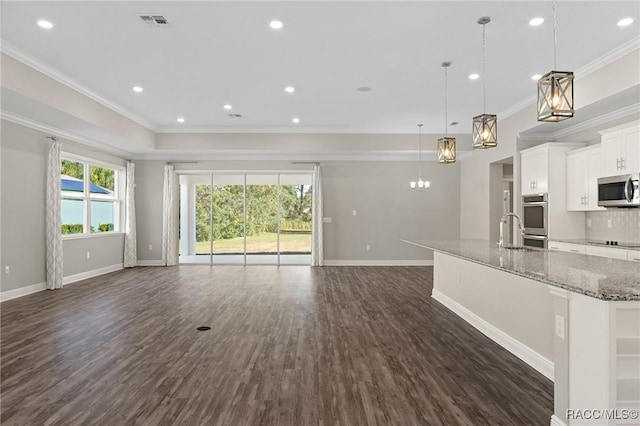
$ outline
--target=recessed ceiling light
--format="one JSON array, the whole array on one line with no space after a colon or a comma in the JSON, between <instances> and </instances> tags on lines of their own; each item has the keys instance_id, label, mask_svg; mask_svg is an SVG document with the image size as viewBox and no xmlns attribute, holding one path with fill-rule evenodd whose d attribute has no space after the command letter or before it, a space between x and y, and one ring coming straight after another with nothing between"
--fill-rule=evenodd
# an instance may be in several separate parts
<instances>
[{"instance_id":1,"label":"recessed ceiling light","mask_svg":"<svg viewBox=\"0 0 640 426\"><path fill-rule=\"evenodd\" d=\"M286 86L284 90L288 93L293 93L295 90L295 88L291 86Z\"/></svg>"},{"instance_id":2,"label":"recessed ceiling light","mask_svg":"<svg viewBox=\"0 0 640 426\"><path fill-rule=\"evenodd\" d=\"M292 122L296 124L300 122L300 119L298 118L292 118Z\"/></svg>"},{"instance_id":3,"label":"recessed ceiling light","mask_svg":"<svg viewBox=\"0 0 640 426\"><path fill-rule=\"evenodd\" d=\"M367 86L364 86L357 88L357 91L364 92L369 92L373 89L372 88Z\"/></svg>"},{"instance_id":4,"label":"recessed ceiling light","mask_svg":"<svg viewBox=\"0 0 640 426\"><path fill-rule=\"evenodd\" d=\"M232 109L232 105L228 104L225 104L223 108L226 110L230 110Z\"/></svg>"},{"instance_id":5,"label":"recessed ceiling light","mask_svg":"<svg viewBox=\"0 0 640 426\"><path fill-rule=\"evenodd\" d=\"M272 29L277 30L282 29L283 25L284 24L280 21L278 20L274 20L270 22L269 25Z\"/></svg>"},{"instance_id":6,"label":"recessed ceiling light","mask_svg":"<svg viewBox=\"0 0 640 426\"><path fill-rule=\"evenodd\" d=\"M45 20L38 20L37 23L38 26L44 29L52 29L54 26L54 24L49 21Z\"/></svg>"},{"instance_id":7,"label":"recessed ceiling light","mask_svg":"<svg viewBox=\"0 0 640 426\"><path fill-rule=\"evenodd\" d=\"M531 78L532 80L537 81L542 77L540 74L534 74L536 75L532 75Z\"/></svg>"},{"instance_id":8,"label":"recessed ceiling light","mask_svg":"<svg viewBox=\"0 0 640 426\"><path fill-rule=\"evenodd\" d=\"M531 19L529 23L530 26L538 26L540 25L544 22L544 18L538 17Z\"/></svg>"},{"instance_id":9,"label":"recessed ceiling light","mask_svg":"<svg viewBox=\"0 0 640 426\"><path fill-rule=\"evenodd\" d=\"M177 122L182 123L186 122L185 121L185 119L181 117L179 117L178 119L177 117Z\"/></svg>"},{"instance_id":10,"label":"recessed ceiling light","mask_svg":"<svg viewBox=\"0 0 640 426\"><path fill-rule=\"evenodd\" d=\"M144 89L142 87L138 86L134 86L132 89L134 92L139 93L143 92Z\"/></svg>"},{"instance_id":11,"label":"recessed ceiling light","mask_svg":"<svg viewBox=\"0 0 640 426\"><path fill-rule=\"evenodd\" d=\"M620 20L619 20L617 24L618 26L623 27L627 26L634 22L634 19L632 18L624 18Z\"/></svg>"},{"instance_id":12,"label":"recessed ceiling light","mask_svg":"<svg viewBox=\"0 0 640 426\"><path fill-rule=\"evenodd\" d=\"M449 124L452 126L455 126L459 124L459 122L457 121L453 121Z\"/></svg>"},{"instance_id":13,"label":"recessed ceiling light","mask_svg":"<svg viewBox=\"0 0 640 426\"><path fill-rule=\"evenodd\" d=\"M470 81L471 80L477 80L479 78L479 74L475 73L471 74L469 76Z\"/></svg>"}]
</instances>

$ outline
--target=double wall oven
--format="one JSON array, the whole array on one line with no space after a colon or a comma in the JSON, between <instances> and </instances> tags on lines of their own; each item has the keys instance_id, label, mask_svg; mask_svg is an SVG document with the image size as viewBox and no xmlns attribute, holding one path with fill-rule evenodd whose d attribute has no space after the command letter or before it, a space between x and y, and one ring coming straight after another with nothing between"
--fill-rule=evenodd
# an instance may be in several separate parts
<instances>
[{"instance_id":1,"label":"double wall oven","mask_svg":"<svg viewBox=\"0 0 640 426\"><path fill-rule=\"evenodd\" d=\"M526 195L522 197L523 215L522 219L524 231L523 242L524 246L540 248L547 248L548 232L548 198L545 192L540 194Z\"/></svg>"}]
</instances>

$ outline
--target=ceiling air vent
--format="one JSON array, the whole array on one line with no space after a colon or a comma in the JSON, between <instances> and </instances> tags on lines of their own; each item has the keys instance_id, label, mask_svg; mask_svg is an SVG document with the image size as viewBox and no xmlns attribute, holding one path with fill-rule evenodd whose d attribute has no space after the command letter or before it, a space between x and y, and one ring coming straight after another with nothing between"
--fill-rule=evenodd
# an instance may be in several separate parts
<instances>
[{"instance_id":1,"label":"ceiling air vent","mask_svg":"<svg viewBox=\"0 0 640 426\"><path fill-rule=\"evenodd\" d=\"M165 17L160 15L141 15L140 17L145 24L145 25L149 27L168 26L169 24Z\"/></svg>"}]
</instances>

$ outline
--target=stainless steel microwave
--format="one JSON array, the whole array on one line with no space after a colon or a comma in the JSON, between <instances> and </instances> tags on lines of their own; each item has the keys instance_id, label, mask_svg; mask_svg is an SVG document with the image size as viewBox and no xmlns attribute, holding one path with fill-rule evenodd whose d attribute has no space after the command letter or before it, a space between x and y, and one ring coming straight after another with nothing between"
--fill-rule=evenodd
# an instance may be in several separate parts
<instances>
[{"instance_id":1,"label":"stainless steel microwave","mask_svg":"<svg viewBox=\"0 0 640 426\"><path fill-rule=\"evenodd\" d=\"M598 178L598 206L607 207L640 207L640 194L639 187L640 173L635 173L609 177Z\"/></svg>"}]
</instances>

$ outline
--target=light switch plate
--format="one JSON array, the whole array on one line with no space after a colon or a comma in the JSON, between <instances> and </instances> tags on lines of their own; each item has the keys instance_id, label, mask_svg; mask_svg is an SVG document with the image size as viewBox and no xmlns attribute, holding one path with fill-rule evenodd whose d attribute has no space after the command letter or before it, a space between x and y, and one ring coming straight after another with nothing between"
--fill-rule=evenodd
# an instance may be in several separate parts
<instances>
[{"instance_id":1,"label":"light switch plate","mask_svg":"<svg viewBox=\"0 0 640 426\"><path fill-rule=\"evenodd\" d=\"M590 228L591 228L592 224L591 219L587 219L587 227Z\"/></svg>"},{"instance_id":2,"label":"light switch plate","mask_svg":"<svg viewBox=\"0 0 640 426\"><path fill-rule=\"evenodd\" d=\"M564 340L565 338L565 319L563 316L555 314L555 333L557 337Z\"/></svg>"},{"instance_id":3,"label":"light switch plate","mask_svg":"<svg viewBox=\"0 0 640 426\"><path fill-rule=\"evenodd\" d=\"M357 211L355 210L353 210L353 216L356 216L357 215Z\"/></svg>"},{"instance_id":4,"label":"light switch plate","mask_svg":"<svg viewBox=\"0 0 640 426\"><path fill-rule=\"evenodd\" d=\"M611 219L607 219L607 224L608 228L612 228L612 221Z\"/></svg>"},{"instance_id":5,"label":"light switch plate","mask_svg":"<svg viewBox=\"0 0 640 426\"><path fill-rule=\"evenodd\" d=\"M323 223L332 223L332 218L330 217L324 217L323 219Z\"/></svg>"}]
</instances>

